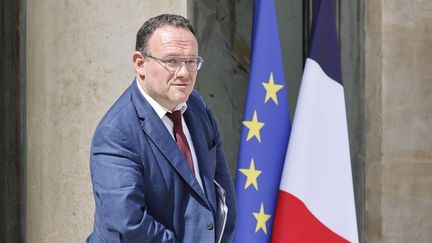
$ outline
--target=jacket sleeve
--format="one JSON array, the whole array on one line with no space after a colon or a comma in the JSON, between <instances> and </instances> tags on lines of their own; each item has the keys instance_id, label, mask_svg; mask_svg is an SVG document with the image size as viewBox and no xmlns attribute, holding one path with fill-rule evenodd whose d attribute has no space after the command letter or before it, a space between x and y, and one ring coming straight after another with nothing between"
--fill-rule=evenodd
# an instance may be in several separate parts
<instances>
[{"instance_id":1,"label":"jacket sleeve","mask_svg":"<svg viewBox=\"0 0 432 243\"><path fill-rule=\"evenodd\" d=\"M217 149L216 154L216 161L215 180L224 188L226 192L228 211L228 215L226 224L222 239L222 243L232 242L233 235L235 227L236 217L236 200L234 186L232 178L226 161L221 139L216 122L210 110L206 108L209 117L212 124L213 132L213 140Z\"/></svg>"},{"instance_id":2,"label":"jacket sleeve","mask_svg":"<svg viewBox=\"0 0 432 243\"><path fill-rule=\"evenodd\" d=\"M99 234L104 238L103 232L109 232L110 235L118 235L118 239L112 242L177 242L174 233L158 222L147 212L145 201L145 187L143 177L143 167L138 156L133 150L129 141L125 135L117 128L108 126L98 127L95 133L92 143L91 149L90 168L96 206L95 220L99 220L98 227L105 228L99 230Z\"/></svg>"}]
</instances>

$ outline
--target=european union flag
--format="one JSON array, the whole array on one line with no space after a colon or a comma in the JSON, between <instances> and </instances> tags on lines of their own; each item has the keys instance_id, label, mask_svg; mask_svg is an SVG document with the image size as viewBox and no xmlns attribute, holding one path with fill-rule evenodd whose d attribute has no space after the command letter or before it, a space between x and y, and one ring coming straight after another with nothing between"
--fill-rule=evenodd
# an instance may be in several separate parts
<instances>
[{"instance_id":1,"label":"european union flag","mask_svg":"<svg viewBox=\"0 0 432 243\"><path fill-rule=\"evenodd\" d=\"M290 125L286 86L285 83L275 8L273 0L254 0L253 30L251 58L251 67L248 91L241 135L240 149L237 166L238 166L236 183L238 220L234 237L234 242L261 243L270 241L276 203L285 156L290 133Z\"/></svg>"}]
</instances>

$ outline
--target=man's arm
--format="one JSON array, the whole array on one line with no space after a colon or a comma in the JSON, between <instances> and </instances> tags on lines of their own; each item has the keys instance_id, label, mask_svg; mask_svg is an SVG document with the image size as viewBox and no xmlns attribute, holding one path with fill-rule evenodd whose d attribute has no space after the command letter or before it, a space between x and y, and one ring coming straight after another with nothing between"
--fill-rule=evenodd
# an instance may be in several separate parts
<instances>
[{"instance_id":1,"label":"man's arm","mask_svg":"<svg viewBox=\"0 0 432 243\"><path fill-rule=\"evenodd\" d=\"M113 127L105 126L97 128L92 144L90 166L96 206L96 215L102 223L102 227L106 227L107 231L114 232L119 234L119 242L176 242L174 233L158 222L148 213L145 202L145 186L143 178L143 168L139 158L133 149L128 139L119 129Z\"/></svg>"}]
</instances>

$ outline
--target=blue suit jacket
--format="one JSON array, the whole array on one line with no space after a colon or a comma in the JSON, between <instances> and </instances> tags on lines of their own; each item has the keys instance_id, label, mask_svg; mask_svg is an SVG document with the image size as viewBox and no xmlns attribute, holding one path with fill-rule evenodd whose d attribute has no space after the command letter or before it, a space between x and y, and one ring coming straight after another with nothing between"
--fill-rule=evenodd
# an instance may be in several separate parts
<instances>
[{"instance_id":1,"label":"blue suit jacket","mask_svg":"<svg viewBox=\"0 0 432 243\"><path fill-rule=\"evenodd\" d=\"M218 130L213 116L197 91L193 91L187 102L188 108L184 114L185 121L190 131L196 153L204 189L202 190L177 145L159 117L142 95L135 80L110 109L98 125L94 135L91 147L90 168L96 207L93 233L87 238L88 242L193 242L215 242L215 231L221 226L217 219L217 194L215 190L214 179L227 191L227 202L229 209L228 218L224 234L223 242L231 242L235 221L235 195L232 180L225 159Z\"/></svg>"}]
</instances>

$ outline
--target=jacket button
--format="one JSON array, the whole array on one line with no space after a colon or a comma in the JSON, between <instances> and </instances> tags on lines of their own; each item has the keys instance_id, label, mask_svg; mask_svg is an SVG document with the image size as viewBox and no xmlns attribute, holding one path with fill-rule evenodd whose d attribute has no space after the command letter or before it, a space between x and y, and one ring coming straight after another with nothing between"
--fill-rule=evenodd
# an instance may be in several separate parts
<instances>
[{"instance_id":1,"label":"jacket button","mask_svg":"<svg viewBox=\"0 0 432 243\"><path fill-rule=\"evenodd\" d=\"M213 223L212 222L208 222L207 227L208 230L212 230L213 228Z\"/></svg>"}]
</instances>

